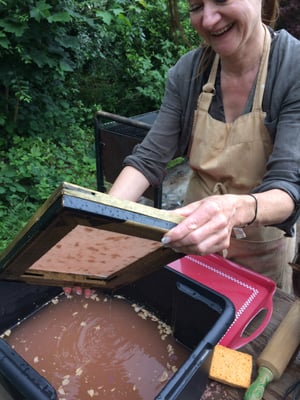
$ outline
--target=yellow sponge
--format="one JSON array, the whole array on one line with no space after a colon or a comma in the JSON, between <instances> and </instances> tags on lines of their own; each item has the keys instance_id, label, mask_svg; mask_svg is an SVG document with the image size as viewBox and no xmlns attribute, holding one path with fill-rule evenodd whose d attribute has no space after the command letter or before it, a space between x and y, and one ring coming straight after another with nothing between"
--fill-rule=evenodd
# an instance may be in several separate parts
<instances>
[{"instance_id":1,"label":"yellow sponge","mask_svg":"<svg viewBox=\"0 0 300 400\"><path fill-rule=\"evenodd\" d=\"M245 388L249 387L251 383L251 378L253 362L252 356L248 354L235 350L230 349L221 345L216 345L213 352L211 364L209 373L209 377L214 380L231 386Z\"/></svg>"}]
</instances>

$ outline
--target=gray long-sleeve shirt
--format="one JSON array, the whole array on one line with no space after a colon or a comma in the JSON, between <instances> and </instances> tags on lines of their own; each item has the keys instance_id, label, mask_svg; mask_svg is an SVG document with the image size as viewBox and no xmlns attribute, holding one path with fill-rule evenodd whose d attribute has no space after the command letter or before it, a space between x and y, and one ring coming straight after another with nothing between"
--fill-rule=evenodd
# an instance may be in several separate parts
<instances>
[{"instance_id":1,"label":"gray long-sleeve shirt","mask_svg":"<svg viewBox=\"0 0 300 400\"><path fill-rule=\"evenodd\" d=\"M273 150L267 164L267 170L260 185L252 190L255 192L262 192L272 189L281 189L288 193L293 199L295 203L295 211L285 222L276 226L285 231L288 236L293 235L293 227L300 213L300 51L300 42L284 30L272 33L272 42L269 60L268 73L263 101L263 109L266 113L265 124L270 134L273 144ZM157 118L152 128L142 143L136 146L132 154L124 160L124 165L130 165L141 171L153 186L157 186L164 180L166 165L175 155L186 156L191 135L194 113L200 92L208 77L208 73L199 74L198 69L203 50L199 48L184 55L169 72L162 104Z\"/></svg>"}]
</instances>

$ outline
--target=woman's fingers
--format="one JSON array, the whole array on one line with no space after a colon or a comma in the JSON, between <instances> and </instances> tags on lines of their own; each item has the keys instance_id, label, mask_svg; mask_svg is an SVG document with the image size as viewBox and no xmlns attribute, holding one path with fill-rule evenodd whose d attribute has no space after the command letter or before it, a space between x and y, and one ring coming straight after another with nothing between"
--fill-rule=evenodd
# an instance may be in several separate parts
<instances>
[{"instance_id":1,"label":"woman's fingers","mask_svg":"<svg viewBox=\"0 0 300 400\"><path fill-rule=\"evenodd\" d=\"M187 254L195 254L202 255L210 253L216 253L228 248L230 243L230 237L228 233L227 229L219 230L216 232L205 233L206 229L205 228L199 229L181 239L175 241L171 241L167 246L172 248L174 251Z\"/></svg>"},{"instance_id":2,"label":"woman's fingers","mask_svg":"<svg viewBox=\"0 0 300 400\"><path fill-rule=\"evenodd\" d=\"M84 295L85 298L90 298L94 293L95 295L95 290L88 288L84 288L76 286L77 287L64 287L63 290L65 294L65 295L69 296L73 294L74 295Z\"/></svg>"},{"instance_id":3,"label":"woman's fingers","mask_svg":"<svg viewBox=\"0 0 300 400\"><path fill-rule=\"evenodd\" d=\"M184 207L184 213L186 217L182 222L168 232L162 239L162 244L171 248L178 252L189 254L204 254L218 252L223 250L229 247L232 225L230 217L231 213L226 206L224 208L224 197L221 205L219 197L211 197L210 199L198 202L190 207ZM176 210L182 214L181 209Z\"/></svg>"}]
</instances>

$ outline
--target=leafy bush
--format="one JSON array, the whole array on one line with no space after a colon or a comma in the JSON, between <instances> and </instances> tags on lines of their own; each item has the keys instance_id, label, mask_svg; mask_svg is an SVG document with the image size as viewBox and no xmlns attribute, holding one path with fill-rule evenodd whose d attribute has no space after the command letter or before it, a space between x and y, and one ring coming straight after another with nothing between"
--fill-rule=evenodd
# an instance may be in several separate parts
<instances>
[{"instance_id":1,"label":"leafy bush","mask_svg":"<svg viewBox=\"0 0 300 400\"><path fill-rule=\"evenodd\" d=\"M0 151L0 252L28 221L31 216L63 181L68 181L75 184L96 189L96 171L94 147L94 139L92 129L86 131L71 124L66 130L60 132L58 141L58 128L56 134L45 137L34 136L26 137L18 135L14 135L9 149Z\"/></svg>"},{"instance_id":2,"label":"leafy bush","mask_svg":"<svg viewBox=\"0 0 300 400\"><path fill-rule=\"evenodd\" d=\"M85 73L80 80L80 91L81 97L87 105L99 104L102 109L122 115L132 115L150 111L159 107L164 90L165 81L168 70L189 47L197 45L199 40L189 25L187 1L181 1L181 15L186 35L183 37L173 32L170 27L170 18L166 2L155 0L146 2L142 0L110 0L103 3L102 9L96 12L96 16L103 22L99 24L101 28L101 42L98 49L99 56L85 66ZM190 40L190 46L186 42Z\"/></svg>"},{"instance_id":3,"label":"leafy bush","mask_svg":"<svg viewBox=\"0 0 300 400\"><path fill-rule=\"evenodd\" d=\"M188 23L187 1L181 0L180 14L185 31L185 38L170 29L170 16L165 2L158 0L101 0L89 1L67 0L16 0L12 1L0 0L0 187L0 250L4 248L36 210L64 180L87 187L96 188L95 160L92 116L98 108L124 115L132 115L153 110L159 106L163 92L167 70L189 47L187 40L197 46L197 40Z\"/></svg>"}]
</instances>

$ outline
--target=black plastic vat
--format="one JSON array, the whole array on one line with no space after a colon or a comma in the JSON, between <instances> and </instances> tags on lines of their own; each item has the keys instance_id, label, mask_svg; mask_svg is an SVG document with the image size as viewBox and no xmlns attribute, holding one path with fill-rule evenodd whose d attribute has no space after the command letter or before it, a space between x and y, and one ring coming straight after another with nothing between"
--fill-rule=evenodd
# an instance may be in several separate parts
<instances>
[{"instance_id":1,"label":"black plastic vat","mask_svg":"<svg viewBox=\"0 0 300 400\"><path fill-rule=\"evenodd\" d=\"M122 294L130 301L142 304L144 308L155 313L159 318L173 327L174 331L174 337L191 351L190 356L154 400L199 400L205 389L208 378L208 371L212 350L228 329L235 316L234 305L225 297L195 281L190 279L168 267L164 267L130 285L117 290L115 294ZM3 339L0 344L0 381L7 392L8 399L28 399L32 400L57 399L56 391L49 382L23 360ZM0 329L2 333L19 323L24 319L29 317L41 307L61 292L61 288L30 285L25 283L0 281L0 304L1 310Z\"/></svg>"}]
</instances>

